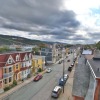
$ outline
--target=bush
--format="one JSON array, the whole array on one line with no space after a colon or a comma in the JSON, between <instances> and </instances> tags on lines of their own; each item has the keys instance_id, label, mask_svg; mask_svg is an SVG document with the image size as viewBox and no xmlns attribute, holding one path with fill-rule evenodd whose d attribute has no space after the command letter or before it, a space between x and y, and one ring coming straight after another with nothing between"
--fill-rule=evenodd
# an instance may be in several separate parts
<instances>
[{"instance_id":1,"label":"bush","mask_svg":"<svg viewBox=\"0 0 100 100\"><path fill-rule=\"evenodd\" d=\"M10 90L10 86L8 86L4 88L4 91L6 91Z\"/></svg>"},{"instance_id":2,"label":"bush","mask_svg":"<svg viewBox=\"0 0 100 100\"><path fill-rule=\"evenodd\" d=\"M43 70L40 68L39 67L38 72L41 72Z\"/></svg>"},{"instance_id":3,"label":"bush","mask_svg":"<svg viewBox=\"0 0 100 100\"><path fill-rule=\"evenodd\" d=\"M17 81L15 79L13 82L14 87L15 86L17 85Z\"/></svg>"},{"instance_id":4,"label":"bush","mask_svg":"<svg viewBox=\"0 0 100 100\"><path fill-rule=\"evenodd\" d=\"M27 78L30 78L32 76L29 74L28 73Z\"/></svg>"}]
</instances>

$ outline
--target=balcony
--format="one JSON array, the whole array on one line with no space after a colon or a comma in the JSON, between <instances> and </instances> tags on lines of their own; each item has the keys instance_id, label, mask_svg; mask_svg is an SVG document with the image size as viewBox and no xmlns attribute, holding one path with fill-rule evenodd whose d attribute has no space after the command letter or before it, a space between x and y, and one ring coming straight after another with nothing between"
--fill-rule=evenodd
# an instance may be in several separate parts
<instances>
[{"instance_id":1,"label":"balcony","mask_svg":"<svg viewBox=\"0 0 100 100\"><path fill-rule=\"evenodd\" d=\"M3 78L5 78L9 77L13 75L13 72L9 72L11 73L5 73L3 74Z\"/></svg>"}]
</instances>

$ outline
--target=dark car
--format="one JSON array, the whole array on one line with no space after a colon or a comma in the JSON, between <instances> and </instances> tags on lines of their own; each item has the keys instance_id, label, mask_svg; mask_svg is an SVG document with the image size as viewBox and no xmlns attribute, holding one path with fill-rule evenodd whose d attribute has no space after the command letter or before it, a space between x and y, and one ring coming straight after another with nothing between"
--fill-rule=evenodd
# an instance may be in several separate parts
<instances>
[{"instance_id":1,"label":"dark car","mask_svg":"<svg viewBox=\"0 0 100 100\"><path fill-rule=\"evenodd\" d=\"M38 81L39 80L44 76L40 75L38 75L32 80L34 81Z\"/></svg>"},{"instance_id":2,"label":"dark car","mask_svg":"<svg viewBox=\"0 0 100 100\"><path fill-rule=\"evenodd\" d=\"M59 84L60 86L64 86L66 82L66 79L63 80L63 77L59 79Z\"/></svg>"},{"instance_id":3,"label":"dark car","mask_svg":"<svg viewBox=\"0 0 100 100\"><path fill-rule=\"evenodd\" d=\"M70 71L71 72L73 67L71 66L69 66L68 71Z\"/></svg>"},{"instance_id":4,"label":"dark car","mask_svg":"<svg viewBox=\"0 0 100 100\"><path fill-rule=\"evenodd\" d=\"M67 60L67 62L70 62L70 60Z\"/></svg>"},{"instance_id":5,"label":"dark car","mask_svg":"<svg viewBox=\"0 0 100 100\"><path fill-rule=\"evenodd\" d=\"M53 90L51 96L55 98L58 98L61 93L62 89L60 86L56 86Z\"/></svg>"},{"instance_id":6,"label":"dark car","mask_svg":"<svg viewBox=\"0 0 100 100\"><path fill-rule=\"evenodd\" d=\"M61 62L63 61L59 61L59 64L63 63Z\"/></svg>"}]
</instances>

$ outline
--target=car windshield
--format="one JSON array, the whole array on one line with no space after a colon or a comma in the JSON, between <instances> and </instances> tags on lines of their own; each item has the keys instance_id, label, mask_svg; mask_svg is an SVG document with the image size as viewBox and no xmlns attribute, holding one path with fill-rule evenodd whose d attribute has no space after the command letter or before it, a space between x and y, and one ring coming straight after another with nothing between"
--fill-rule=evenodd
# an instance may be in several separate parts
<instances>
[{"instance_id":1,"label":"car windshield","mask_svg":"<svg viewBox=\"0 0 100 100\"><path fill-rule=\"evenodd\" d=\"M52 91L53 93L57 93L57 91Z\"/></svg>"},{"instance_id":2,"label":"car windshield","mask_svg":"<svg viewBox=\"0 0 100 100\"><path fill-rule=\"evenodd\" d=\"M63 76L67 77L67 74L66 74Z\"/></svg>"},{"instance_id":3,"label":"car windshield","mask_svg":"<svg viewBox=\"0 0 100 100\"><path fill-rule=\"evenodd\" d=\"M63 78L62 78L59 80L63 81Z\"/></svg>"}]
</instances>

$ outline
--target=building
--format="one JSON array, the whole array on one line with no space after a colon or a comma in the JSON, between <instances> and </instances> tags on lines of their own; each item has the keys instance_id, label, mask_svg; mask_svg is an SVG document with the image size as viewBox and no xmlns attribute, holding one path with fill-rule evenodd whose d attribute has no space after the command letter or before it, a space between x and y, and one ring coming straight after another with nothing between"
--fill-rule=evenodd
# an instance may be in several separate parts
<instances>
[{"instance_id":1,"label":"building","mask_svg":"<svg viewBox=\"0 0 100 100\"><path fill-rule=\"evenodd\" d=\"M0 67L0 93L4 92L3 87L3 69L4 68ZM1 67L1 62L0 65ZM1 59L1 58L0 57L0 59Z\"/></svg>"},{"instance_id":2,"label":"building","mask_svg":"<svg viewBox=\"0 0 100 100\"><path fill-rule=\"evenodd\" d=\"M38 72L39 68L40 68L42 71L45 64L45 57L39 56L35 56L37 55L33 56L32 61L32 72L33 74Z\"/></svg>"},{"instance_id":3,"label":"building","mask_svg":"<svg viewBox=\"0 0 100 100\"><path fill-rule=\"evenodd\" d=\"M75 70L74 80L73 87L73 92L72 94L74 98L74 100L100 100L100 51L96 51L94 52L96 53L92 54L89 52L83 52L83 54L85 54L80 56L78 61L78 65Z\"/></svg>"},{"instance_id":4,"label":"building","mask_svg":"<svg viewBox=\"0 0 100 100\"><path fill-rule=\"evenodd\" d=\"M54 44L52 48L42 48L40 52L41 56L45 56L45 59L47 63L54 63L59 60L59 56L58 58L59 54L59 51L57 47L56 49L56 44Z\"/></svg>"},{"instance_id":5,"label":"building","mask_svg":"<svg viewBox=\"0 0 100 100\"><path fill-rule=\"evenodd\" d=\"M28 77L26 76L31 73L30 72L32 64L32 53L30 52L23 52L25 53L21 52L15 53L17 52L13 53L5 54L0 54L0 89L2 89L6 87L11 85L12 83L13 85L13 81L16 80L17 82Z\"/></svg>"},{"instance_id":6,"label":"building","mask_svg":"<svg viewBox=\"0 0 100 100\"><path fill-rule=\"evenodd\" d=\"M32 63L32 53L30 52L22 52L24 53L20 53L20 56L21 66L20 70L21 74L21 79L26 79L28 75L31 75L31 71Z\"/></svg>"}]
</instances>

